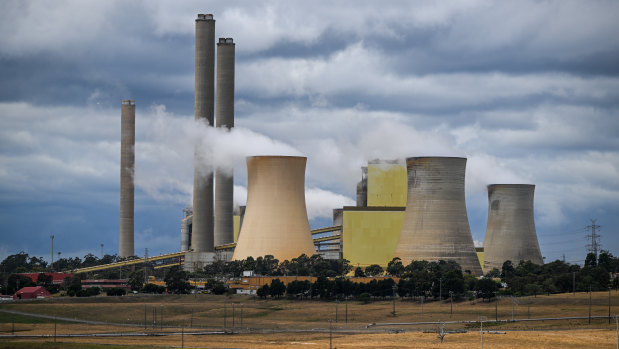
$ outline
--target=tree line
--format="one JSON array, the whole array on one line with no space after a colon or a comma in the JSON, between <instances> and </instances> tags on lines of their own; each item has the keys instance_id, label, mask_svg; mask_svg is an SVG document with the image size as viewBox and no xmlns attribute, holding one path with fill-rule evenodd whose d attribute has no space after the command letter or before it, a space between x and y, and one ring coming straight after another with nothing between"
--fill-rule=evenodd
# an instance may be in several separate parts
<instances>
[{"instance_id":1,"label":"tree line","mask_svg":"<svg viewBox=\"0 0 619 349\"><path fill-rule=\"evenodd\" d=\"M539 266L529 261L519 261L518 265L510 261L503 262L501 270L493 269L487 272L484 278L479 279L462 270L455 261L413 261L406 265L397 257L392 259L384 270L380 265L353 268L347 260L327 260L318 255L304 255L282 262L270 255L229 262L218 260L193 273L186 272L175 266L160 274L166 283L166 288L145 282L142 269L126 275L131 290L160 294L166 290L172 293L186 293L190 291L189 279L207 279L207 288L214 293L221 294L226 292L224 280L241 277L243 271L251 271L258 275L275 277L288 275L311 276L318 278L314 283L296 281L286 286L270 285L260 292L263 297L280 297L284 294L302 298L313 297L329 299L341 297L385 297L395 292L402 298L430 297L436 299L444 299L451 297L472 299L476 297L491 298L497 294L532 295L577 291L601 291L611 287L619 289L619 259L607 251L601 251L598 257L591 253L587 255L584 265L572 264L557 260ZM19 287L42 285L54 291L54 287L43 273L36 282L18 273L26 273L50 271L46 262L41 257L31 257L23 252L6 257L0 264L1 275L0 292L10 295ZM70 263L68 269L111 263L117 260L116 256L107 255L100 259L89 253L83 260L77 257L56 261L53 265ZM344 277L352 272L356 277L371 276L390 276L399 278L399 282L375 280L367 284L354 283ZM117 269L99 273L98 278L119 278ZM69 287L63 284L62 289L69 293Z\"/></svg>"}]
</instances>

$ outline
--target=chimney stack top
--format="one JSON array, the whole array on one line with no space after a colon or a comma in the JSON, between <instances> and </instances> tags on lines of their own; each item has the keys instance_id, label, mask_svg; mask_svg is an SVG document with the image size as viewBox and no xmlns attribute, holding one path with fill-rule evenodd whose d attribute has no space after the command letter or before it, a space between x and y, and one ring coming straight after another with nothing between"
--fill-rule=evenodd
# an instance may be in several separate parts
<instances>
[{"instance_id":1,"label":"chimney stack top","mask_svg":"<svg viewBox=\"0 0 619 349\"><path fill-rule=\"evenodd\" d=\"M211 14L198 14L197 17L196 21L203 20L213 20L213 15Z\"/></svg>"},{"instance_id":2,"label":"chimney stack top","mask_svg":"<svg viewBox=\"0 0 619 349\"><path fill-rule=\"evenodd\" d=\"M234 38L219 38L219 40L218 44L232 44L232 45L234 44L233 39Z\"/></svg>"},{"instance_id":3,"label":"chimney stack top","mask_svg":"<svg viewBox=\"0 0 619 349\"><path fill-rule=\"evenodd\" d=\"M122 105L135 105L135 104L134 100L133 100L126 99L122 100Z\"/></svg>"}]
</instances>

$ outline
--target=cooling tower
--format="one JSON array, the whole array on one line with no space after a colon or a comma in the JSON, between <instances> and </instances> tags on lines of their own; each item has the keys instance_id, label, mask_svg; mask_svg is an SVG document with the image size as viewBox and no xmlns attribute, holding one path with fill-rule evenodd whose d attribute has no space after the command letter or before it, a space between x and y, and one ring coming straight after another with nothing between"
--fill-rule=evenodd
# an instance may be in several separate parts
<instances>
[{"instance_id":1,"label":"cooling tower","mask_svg":"<svg viewBox=\"0 0 619 349\"><path fill-rule=\"evenodd\" d=\"M466 162L466 158L444 157L414 157L407 159L408 191L406 208L401 233L395 251L395 255L407 263L416 260L436 261L441 260L453 260L460 264L463 271L469 270L473 275L481 275L482 271L477 257L469 225L465 203L465 193L464 186Z\"/></svg>"},{"instance_id":2,"label":"cooling tower","mask_svg":"<svg viewBox=\"0 0 619 349\"><path fill-rule=\"evenodd\" d=\"M234 127L234 89L235 67L235 45L232 38L220 38L217 47L217 70L216 123L216 127L224 127L228 129ZM215 183L215 203L214 242L215 246L234 243L233 203L233 176L230 168L230 172L219 170L216 171Z\"/></svg>"},{"instance_id":3,"label":"cooling tower","mask_svg":"<svg viewBox=\"0 0 619 349\"><path fill-rule=\"evenodd\" d=\"M295 258L302 254L313 255L315 251L310 231L305 201L305 190L304 186L306 157L278 156L256 156L247 158L248 185L247 202L246 210L241 230L233 257L234 260L241 260L251 256L255 258L267 255L272 255L281 261Z\"/></svg>"},{"instance_id":4,"label":"cooling tower","mask_svg":"<svg viewBox=\"0 0 619 349\"><path fill-rule=\"evenodd\" d=\"M486 272L493 268L501 269L504 262L509 259L516 265L522 260L530 260L534 263L542 265L543 261L539 246L535 227L533 206L535 185L515 184L494 184L488 186L488 199L489 199L487 228L484 241L484 268Z\"/></svg>"},{"instance_id":5,"label":"cooling tower","mask_svg":"<svg viewBox=\"0 0 619 349\"><path fill-rule=\"evenodd\" d=\"M196 30L195 75L195 120L205 122L212 127L214 116L214 83L215 21L211 14L199 14L195 22ZM214 252L213 230L214 226L213 197L213 172L204 173L197 164L204 161L197 152L194 159L193 214L193 229L191 245L195 252Z\"/></svg>"},{"instance_id":6,"label":"cooling tower","mask_svg":"<svg viewBox=\"0 0 619 349\"><path fill-rule=\"evenodd\" d=\"M133 100L122 100L121 105L121 153L120 176L120 216L119 239L119 257L124 258L129 257L134 255L134 173L135 155L134 151L135 141L135 105Z\"/></svg>"}]
</instances>

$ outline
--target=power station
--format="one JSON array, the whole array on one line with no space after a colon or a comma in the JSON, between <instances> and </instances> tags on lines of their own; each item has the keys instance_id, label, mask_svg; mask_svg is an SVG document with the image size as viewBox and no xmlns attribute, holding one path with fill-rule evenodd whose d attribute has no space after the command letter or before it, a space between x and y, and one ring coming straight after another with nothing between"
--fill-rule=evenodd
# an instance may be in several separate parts
<instances>
[{"instance_id":1,"label":"power station","mask_svg":"<svg viewBox=\"0 0 619 349\"><path fill-rule=\"evenodd\" d=\"M459 263L463 271L479 276L485 268L500 267L507 258L516 263L522 259L542 263L533 217L533 185L489 185L488 224L484 244L485 256L474 245L467 215L465 199L465 176L467 159L458 157L411 157L407 159L373 159L361 168L361 178L356 187L356 205L333 209L333 227L310 230L305 199L305 172L308 158L273 154L257 154L246 159L248 178L247 206L233 207L233 172L209 168L197 148L194 154L193 206L183 210L180 227L181 252L172 255L183 257L185 270L193 271L217 260L236 260L271 255L280 261L317 253L328 259L346 259L354 266L385 265L396 256L406 264L416 260L453 260ZM195 122L230 131L234 126L235 44L233 38L221 38L215 45L215 21L212 14L198 14L195 24ZM122 100L121 193L119 257L133 257L133 188L135 125L135 105L133 101Z\"/></svg>"}]
</instances>

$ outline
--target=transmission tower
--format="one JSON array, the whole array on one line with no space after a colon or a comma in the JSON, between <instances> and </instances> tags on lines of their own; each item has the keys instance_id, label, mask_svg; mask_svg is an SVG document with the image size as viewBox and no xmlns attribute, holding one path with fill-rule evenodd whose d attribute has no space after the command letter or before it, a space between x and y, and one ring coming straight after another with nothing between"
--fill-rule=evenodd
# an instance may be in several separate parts
<instances>
[{"instance_id":1,"label":"transmission tower","mask_svg":"<svg viewBox=\"0 0 619 349\"><path fill-rule=\"evenodd\" d=\"M589 244L587 244L587 249L589 253L594 253L597 260L598 252L600 248L600 241L599 243L600 236L598 232L601 228L601 226L595 224L597 219L590 219L591 224L585 227L586 232L592 232L585 237L592 242Z\"/></svg>"}]
</instances>

